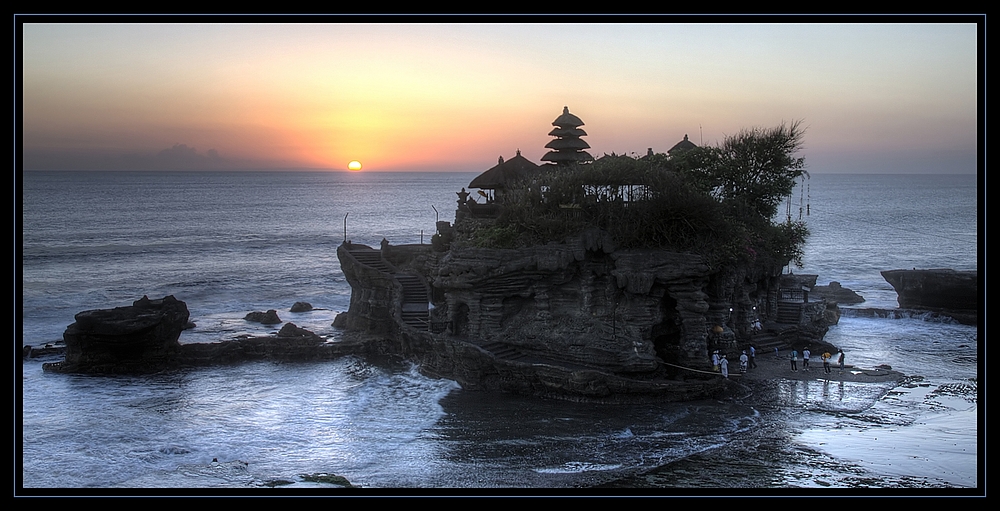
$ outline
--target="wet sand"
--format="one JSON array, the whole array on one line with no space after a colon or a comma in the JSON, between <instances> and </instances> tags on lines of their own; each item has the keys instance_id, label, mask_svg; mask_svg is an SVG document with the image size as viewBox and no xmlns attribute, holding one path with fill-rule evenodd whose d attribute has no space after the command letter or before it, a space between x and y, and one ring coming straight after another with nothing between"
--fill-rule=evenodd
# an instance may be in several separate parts
<instances>
[{"instance_id":1,"label":"wet sand","mask_svg":"<svg viewBox=\"0 0 1000 511\"><path fill-rule=\"evenodd\" d=\"M871 368L845 367L843 373L833 364L828 375L818 358L808 370L791 370L787 350L776 356L772 353L757 357L757 367L744 375L730 373L729 391L724 399L749 404L761 411L760 425L735 435L722 446L689 456L655 468L594 486L609 493L662 495L679 494L704 495L707 488L711 494L751 490L786 491L790 489L909 489L948 488L939 481L920 476L888 476L874 473L855 462L842 460L800 442L795 431L788 424L801 409L801 403L790 402L779 394L797 381L842 382L855 390L851 394L867 394L864 398L844 410L849 413L864 411L882 396L906 380L906 376L896 371Z\"/></svg>"},{"instance_id":2,"label":"wet sand","mask_svg":"<svg viewBox=\"0 0 1000 511\"><path fill-rule=\"evenodd\" d=\"M730 364L730 368L737 366L735 374L730 370L730 377L736 381L740 381L748 384L754 381L784 379L805 381L806 380L825 380L841 382L869 383L900 382L906 377L900 372L876 368L862 368L846 365L842 372L836 364L830 364L831 373L825 373L821 359L816 355L810 359L810 366L807 370L803 368L801 358L798 362L798 371L792 371L788 351L782 351L776 356L772 353L756 356L757 368L751 369L744 375L740 375L738 369L738 362Z\"/></svg>"}]
</instances>

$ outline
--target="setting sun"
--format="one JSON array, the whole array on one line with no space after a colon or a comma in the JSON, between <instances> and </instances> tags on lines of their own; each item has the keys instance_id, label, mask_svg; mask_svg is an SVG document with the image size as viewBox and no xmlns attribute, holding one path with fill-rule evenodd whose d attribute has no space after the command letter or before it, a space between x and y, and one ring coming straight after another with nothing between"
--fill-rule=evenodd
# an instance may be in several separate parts
<instances>
[{"instance_id":1,"label":"setting sun","mask_svg":"<svg viewBox=\"0 0 1000 511\"><path fill-rule=\"evenodd\" d=\"M359 161L355 160L351 161L348 165L348 169L352 171L357 171L361 170L362 166L362 165Z\"/></svg>"}]
</instances>

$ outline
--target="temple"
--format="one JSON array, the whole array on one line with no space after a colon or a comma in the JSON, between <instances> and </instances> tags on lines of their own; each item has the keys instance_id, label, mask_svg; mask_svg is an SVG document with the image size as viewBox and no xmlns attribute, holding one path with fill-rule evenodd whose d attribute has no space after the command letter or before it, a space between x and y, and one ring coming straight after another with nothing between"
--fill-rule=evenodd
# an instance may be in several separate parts
<instances>
[{"instance_id":1,"label":"temple","mask_svg":"<svg viewBox=\"0 0 1000 511\"><path fill-rule=\"evenodd\" d=\"M821 339L838 314L835 304L808 298L816 275L782 275L786 261L763 260L719 266L700 253L653 246L624 246L594 219L593 211L629 211L650 195L625 195L646 185L630 181L587 183L586 169L593 166L581 120L565 107L549 135L553 137L539 167L518 153L481 174L458 193L455 222L439 221L431 245L394 245L384 240L379 248L345 242L337 250L342 269L353 290L349 310L337 316L334 325L364 336L379 338L383 350L414 360L425 373L454 379L465 387L571 399L626 401L638 399L690 400L714 396L723 387L709 360L713 350L737 351L753 343L759 349ZM504 214L530 214L515 208L555 201L538 225L580 222L584 226L565 237L534 242L497 220ZM546 167L584 180L578 194L571 190L561 199L542 173ZM671 152L697 147L685 137ZM670 155L645 156L663 162Z\"/></svg>"}]
</instances>

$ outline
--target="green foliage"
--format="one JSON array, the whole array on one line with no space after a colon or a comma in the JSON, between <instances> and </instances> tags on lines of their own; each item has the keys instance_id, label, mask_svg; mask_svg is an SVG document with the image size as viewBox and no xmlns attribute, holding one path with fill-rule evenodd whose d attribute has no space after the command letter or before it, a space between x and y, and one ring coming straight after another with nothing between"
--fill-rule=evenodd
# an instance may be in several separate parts
<instances>
[{"instance_id":1,"label":"green foliage","mask_svg":"<svg viewBox=\"0 0 1000 511\"><path fill-rule=\"evenodd\" d=\"M699 182L710 185L720 200L744 215L753 214L769 219L773 217L781 200L792 192L796 179L804 173L804 158L793 156L802 146L805 128L799 120L788 125L784 124L771 128L756 127L742 130L735 135L727 137L719 147L707 149L703 159L691 163L690 172L696 175Z\"/></svg>"},{"instance_id":2,"label":"green foliage","mask_svg":"<svg viewBox=\"0 0 1000 511\"><path fill-rule=\"evenodd\" d=\"M473 231L468 240L469 245L478 248L490 248L499 249L516 248L523 245L524 236L518 230L514 225L498 225L500 224L486 227L481 227Z\"/></svg>"}]
</instances>

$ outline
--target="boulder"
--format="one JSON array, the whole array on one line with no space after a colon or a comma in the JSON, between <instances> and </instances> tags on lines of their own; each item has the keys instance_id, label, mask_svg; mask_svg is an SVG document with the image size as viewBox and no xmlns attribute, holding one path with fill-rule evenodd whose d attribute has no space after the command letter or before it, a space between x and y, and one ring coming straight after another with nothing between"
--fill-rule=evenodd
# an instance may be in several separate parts
<instances>
[{"instance_id":1,"label":"boulder","mask_svg":"<svg viewBox=\"0 0 1000 511\"><path fill-rule=\"evenodd\" d=\"M180 349L179 335L188 323L189 313L185 303L169 296L155 301L145 296L131 306L85 311L78 313L73 324L69 325L63 335L66 348L64 361L53 365L49 369L65 372L98 373L128 373L156 371L174 362Z\"/></svg>"},{"instance_id":2,"label":"boulder","mask_svg":"<svg viewBox=\"0 0 1000 511\"><path fill-rule=\"evenodd\" d=\"M317 337L316 334L308 330L297 326L293 323L285 323L276 335L279 337Z\"/></svg>"},{"instance_id":3,"label":"boulder","mask_svg":"<svg viewBox=\"0 0 1000 511\"><path fill-rule=\"evenodd\" d=\"M290 312L295 313L303 312L307 312L313 310L313 306L307 302L295 302L290 309Z\"/></svg>"},{"instance_id":4,"label":"boulder","mask_svg":"<svg viewBox=\"0 0 1000 511\"><path fill-rule=\"evenodd\" d=\"M244 317L245 320L253 322L257 322L266 325L272 325L282 323L275 310L271 309L266 312L261 312L257 311L249 313Z\"/></svg>"}]
</instances>

